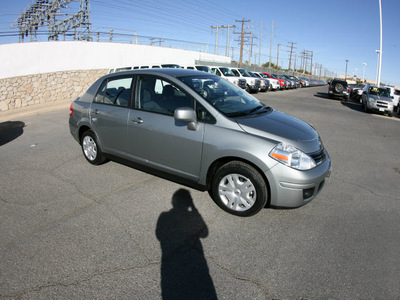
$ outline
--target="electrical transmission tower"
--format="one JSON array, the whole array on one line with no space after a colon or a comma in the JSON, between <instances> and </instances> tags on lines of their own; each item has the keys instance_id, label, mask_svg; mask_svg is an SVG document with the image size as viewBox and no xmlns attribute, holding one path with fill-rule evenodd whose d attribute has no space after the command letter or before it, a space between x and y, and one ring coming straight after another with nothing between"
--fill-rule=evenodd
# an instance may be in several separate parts
<instances>
[{"instance_id":1,"label":"electrical transmission tower","mask_svg":"<svg viewBox=\"0 0 400 300\"><path fill-rule=\"evenodd\" d=\"M25 9L21 14L15 23L19 30L19 42L23 42L25 37L30 36L30 41L37 40L38 28L48 26L48 40L59 40L59 35L62 35L64 40L66 35L72 35L74 39L91 41L90 5L90 0L35 0L35 2ZM80 2L79 11L73 14L65 14L61 13L61 9L69 9L68 4L72 2ZM60 17L67 15L68 17L64 19L60 19Z\"/></svg>"}]
</instances>

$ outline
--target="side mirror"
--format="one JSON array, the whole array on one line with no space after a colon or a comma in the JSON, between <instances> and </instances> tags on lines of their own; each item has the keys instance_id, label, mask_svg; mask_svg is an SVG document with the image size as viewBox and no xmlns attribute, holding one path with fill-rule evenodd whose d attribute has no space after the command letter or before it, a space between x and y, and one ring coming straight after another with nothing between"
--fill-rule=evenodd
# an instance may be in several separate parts
<instances>
[{"instance_id":1,"label":"side mirror","mask_svg":"<svg viewBox=\"0 0 400 300\"><path fill-rule=\"evenodd\" d=\"M198 127L198 124L196 114L193 108L187 107L183 107L181 108L177 108L174 112L174 118L176 121L187 122L187 126L188 130L196 131Z\"/></svg>"}]
</instances>

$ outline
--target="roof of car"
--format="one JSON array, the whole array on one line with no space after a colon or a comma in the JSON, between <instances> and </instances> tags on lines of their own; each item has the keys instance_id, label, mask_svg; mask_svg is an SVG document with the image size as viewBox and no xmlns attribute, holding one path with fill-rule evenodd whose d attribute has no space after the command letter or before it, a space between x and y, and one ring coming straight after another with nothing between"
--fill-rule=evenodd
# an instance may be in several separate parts
<instances>
[{"instance_id":1,"label":"roof of car","mask_svg":"<svg viewBox=\"0 0 400 300\"><path fill-rule=\"evenodd\" d=\"M112 73L105 76L110 77L134 74L152 74L154 75L159 74L163 74L175 77L187 76L206 75L207 75L207 73L206 73L202 71L186 69L176 68L153 68L149 69L138 69L126 71L116 73Z\"/></svg>"}]
</instances>

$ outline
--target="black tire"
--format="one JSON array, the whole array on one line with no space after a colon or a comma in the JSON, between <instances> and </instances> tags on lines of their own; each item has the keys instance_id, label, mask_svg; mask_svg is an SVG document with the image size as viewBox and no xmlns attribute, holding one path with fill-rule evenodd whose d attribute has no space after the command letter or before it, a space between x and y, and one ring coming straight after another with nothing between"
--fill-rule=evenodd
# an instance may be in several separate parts
<instances>
[{"instance_id":1,"label":"black tire","mask_svg":"<svg viewBox=\"0 0 400 300\"><path fill-rule=\"evenodd\" d=\"M338 93L342 93L344 91L344 87L341 83L337 83L334 88L335 92Z\"/></svg>"},{"instance_id":2,"label":"black tire","mask_svg":"<svg viewBox=\"0 0 400 300\"><path fill-rule=\"evenodd\" d=\"M91 130L87 130L82 134L81 139L81 146L84 156L88 162L94 165L98 165L103 164L106 160L102 152L97 140L96 136Z\"/></svg>"},{"instance_id":3,"label":"black tire","mask_svg":"<svg viewBox=\"0 0 400 300\"><path fill-rule=\"evenodd\" d=\"M367 106L367 105L363 100L362 105L362 106L364 110L364 112L369 113L370 111Z\"/></svg>"},{"instance_id":4,"label":"black tire","mask_svg":"<svg viewBox=\"0 0 400 300\"><path fill-rule=\"evenodd\" d=\"M227 212L236 216L247 217L251 216L259 212L266 204L268 200L268 188L264 179L256 169L245 163L238 161L232 161L225 164L216 171L212 179L210 193L215 203L221 208Z\"/></svg>"}]
</instances>

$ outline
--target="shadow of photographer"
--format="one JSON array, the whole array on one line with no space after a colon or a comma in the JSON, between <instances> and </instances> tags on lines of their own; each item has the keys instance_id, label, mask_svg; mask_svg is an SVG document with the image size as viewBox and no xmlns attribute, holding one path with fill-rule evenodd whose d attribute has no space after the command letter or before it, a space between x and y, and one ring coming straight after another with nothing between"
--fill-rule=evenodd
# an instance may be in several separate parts
<instances>
[{"instance_id":1,"label":"shadow of photographer","mask_svg":"<svg viewBox=\"0 0 400 300\"><path fill-rule=\"evenodd\" d=\"M162 297L164 300L173 299L217 299L215 288L211 277L200 239L208 237L208 229L206 224L194 205L189 191L185 189L180 189L172 196L172 209L161 214L157 222L156 235L160 243L162 251L161 278Z\"/></svg>"}]
</instances>

